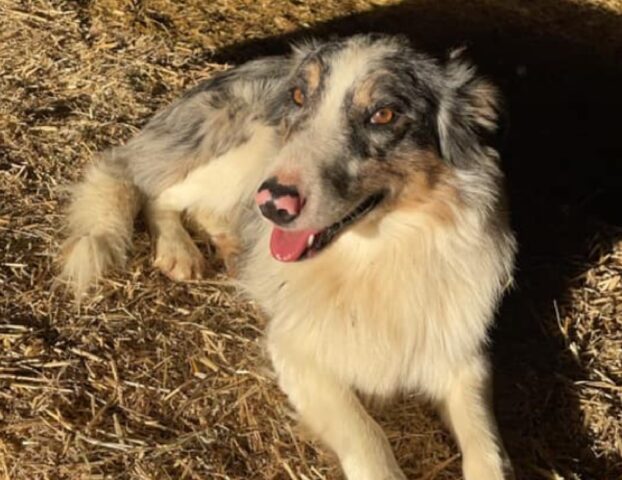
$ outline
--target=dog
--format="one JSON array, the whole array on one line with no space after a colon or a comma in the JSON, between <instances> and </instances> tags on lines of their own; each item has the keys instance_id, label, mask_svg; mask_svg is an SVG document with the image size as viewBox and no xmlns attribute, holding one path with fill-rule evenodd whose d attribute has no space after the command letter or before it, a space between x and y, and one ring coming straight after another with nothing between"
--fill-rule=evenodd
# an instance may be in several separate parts
<instances>
[{"instance_id":1,"label":"dog","mask_svg":"<svg viewBox=\"0 0 622 480\"><path fill-rule=\"evenodd\" d=\"M465 480L506 480L514 477L490 405L491 369L486 351L487 335L504 291L512 281L516 242L509 223L498 151L494 147L501 111L498 90L457 52L442 62L414 49L405 38L373 34L294 46L288 55L258 59L211 77L156 114L134 139L101 155L75 188L68 214L68 236L63 247L61 279L80 297L102 275L125 260L135 218L142 209L155 242L155 266L174 280L198 279L204 272L204 259L181 222L185 213L209 233L244 290L270 318L266 333L268 351L280 385L306 426L335 452L348 480L405 480L383 432L361 405L358 394L384 397L415 390L438 406L461 448Z\"/></svg>"}]
</instances>

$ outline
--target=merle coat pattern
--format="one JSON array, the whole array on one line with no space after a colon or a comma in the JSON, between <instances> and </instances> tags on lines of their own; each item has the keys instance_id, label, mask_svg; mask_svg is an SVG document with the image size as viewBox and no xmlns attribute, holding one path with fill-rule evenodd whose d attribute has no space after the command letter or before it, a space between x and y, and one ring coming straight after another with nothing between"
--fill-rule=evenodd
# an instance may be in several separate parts
<instances>
[{"instance_id":1,"label":"merle coat pattern","mask_svg":"<svg viewBox=\"0 0 622 480\"><path fill-rule=\"evenodd\" d=\"M507 223L498 153L489 142L497 130L499 109L496 89L457 54L444 63L417 52L404 39L379 35L361 35L337 41L296 46L290 55L253 61L201 83L158 114L132 140L101 155L75 189L70 210L61 277L80 296L110 268L124 261L135 217L143 208L155 241L155 265L175 281L202 276L204 260L181 223L181 213L187 213L209 232L247 295L255 299L270 318L266 334L268 350L281 385L303 421L338 457L349 480L405 479L383 433L362 406L355 392L386 397L402 391L418 391L439 406L461 449L466 480L508 480L513 473L497 431L489 402L490 372L486 351L487 333L503 291L511 282L516 243Z\"/></svg>"}]
</instances>

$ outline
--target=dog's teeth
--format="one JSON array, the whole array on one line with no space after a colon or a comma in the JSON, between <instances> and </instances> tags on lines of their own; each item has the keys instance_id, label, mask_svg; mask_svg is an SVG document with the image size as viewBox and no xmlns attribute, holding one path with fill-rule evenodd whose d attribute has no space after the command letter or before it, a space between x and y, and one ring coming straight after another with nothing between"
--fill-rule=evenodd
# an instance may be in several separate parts
<instances>
[{"instance_id":1,"label":"dog's teeth","mask_svg":"<svg viewBox=\"0 0 622 480\"><path fill-rule=\"evenodd\" d=\"M310 235L307 241L307 246L310 247L311 247L314 241L315 236L314 235Z\"/></svg>"}]
</instances>

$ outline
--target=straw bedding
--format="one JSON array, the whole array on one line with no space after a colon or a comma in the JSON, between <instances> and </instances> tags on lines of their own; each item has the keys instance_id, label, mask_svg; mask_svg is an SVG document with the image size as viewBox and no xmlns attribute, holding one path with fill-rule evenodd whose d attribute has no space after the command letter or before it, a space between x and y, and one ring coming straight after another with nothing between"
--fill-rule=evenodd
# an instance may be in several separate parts
<instances>
[{"instance_id":1,"label":"straw bedding","mask_svg":"<svg viewBox=\"0 0 622 480\"><path fill-rule=\"evenodd\" d=\"M283 396L278 390L262 350L261 332L265 321L251 303L240 297L216 260L211 260L210 279L192 284L173 284L152 268L148 235L140 224L127 270L110 276L78 310L53 282L67 188L97 151L123 141L136 132L151 114L189 86L262 47L247 42L292 32L353 14L391 7L394 2L368 0L287 2L274 0L162 1L102 0L98 1L0 0L0 477L13 480L59 479L340 479L337 462L298 426ZM499 329L493 335L498 380L497 401L501 426L520 479L622 479L622 230L616 220L592 211L579 219L585 223L569 251L539 254L529 236L516 292L502 309ZM460 479L460 459L455 444L430 407L409 396L388 405L370 405L386 431L409 478ZM574 24L585 42L602 40L603 57L617 52L609 20L587 27L580 18L558 26L565 36ZM511 0L504 8L512 18L541 25L541 12ZM563 288L528 301L524 298L548 282L541 271L563 278ZM622 13L621 1L584 1L602 17ZM512 320L520 316L533 319L527 328L517 328ZM417 9L439 9L433 2L411 2ZM201 248L212 259L211 247L203 241ZM247 46L223 56L237 43Z\"/></svg>"}]
</instances>

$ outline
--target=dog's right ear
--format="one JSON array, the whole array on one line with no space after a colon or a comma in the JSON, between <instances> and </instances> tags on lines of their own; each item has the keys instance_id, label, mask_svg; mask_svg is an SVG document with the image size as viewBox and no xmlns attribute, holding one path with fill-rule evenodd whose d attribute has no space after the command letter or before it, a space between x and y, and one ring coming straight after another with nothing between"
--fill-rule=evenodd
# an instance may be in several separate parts
<instances>
[{"instance_id":1,"label":"dog's right ear","mask_svg":"<svg viewBox=\"0 0 622 480\"><path fill-rule=\"evenodd\" d=\"M478 75L474 66L462 57L462 50L453 51L448 62L445 66L444 87L439 103L437 124L440 150L443 158L453 166L467 168L482 161L482 155L489 158L499 129L500 105L500 96L496 87L487 80Z\"/></svg>"}]
</instances>

